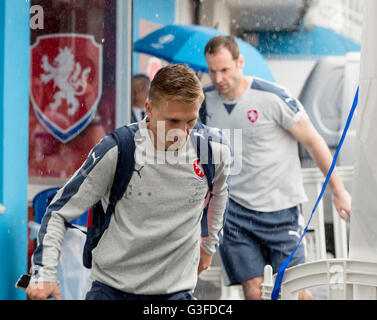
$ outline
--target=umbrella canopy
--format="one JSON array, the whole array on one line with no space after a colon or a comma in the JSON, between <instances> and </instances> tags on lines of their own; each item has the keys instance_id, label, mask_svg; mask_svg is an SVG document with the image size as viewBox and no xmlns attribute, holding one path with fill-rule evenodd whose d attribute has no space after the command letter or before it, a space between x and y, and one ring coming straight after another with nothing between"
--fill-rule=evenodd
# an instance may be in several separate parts
<instances>
[{"instance_id":1,"label":"umbrella canopy","mask_svg":"<svg viewBox=\"0 0 377 320\"><path fill-rule=\"evenodd\" d=\"M165 60L171 63L185 63L190 66L193 70L204 72L208 72L204 52L205 47L208 41L213 37L219 35L228 35L214 28L195 25L168 25L157 30L138 40L134 44L134 51L154 56ZM263 56L252 46L243 40L236 38L238 44L240 49L240 53L244 56L245 64L243 71L243 75L249 75L259 77L271 81L275 81Z\"/></svg>"}]
</instances>

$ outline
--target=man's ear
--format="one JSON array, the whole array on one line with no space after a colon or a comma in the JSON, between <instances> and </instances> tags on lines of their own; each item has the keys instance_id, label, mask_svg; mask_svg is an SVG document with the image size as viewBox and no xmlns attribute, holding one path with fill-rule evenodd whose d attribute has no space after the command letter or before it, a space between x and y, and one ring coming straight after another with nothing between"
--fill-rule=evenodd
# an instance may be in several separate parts
<instances>
[{"instance_id":1,"label":"man's ear","mask_svg":"<svg viewBox=\"0 0 377 320\"><path fill-rule=\"evenodd\" d=\"M147 99L145 103L145 107L146 113L149 119L151 119L153 106L152 102L148 99Z\"/></svg>"},{"instance_id":2,"label":"man's ear","mask_svg":"<svg viewBox=\"0 0 377 320\"><path fill-rule=\"evenodd\" d=\"M238 58L237 62L239 69L240 69L242 70L244 66L245 63L243 55L240 54Z\"/></svg>"}]
</instances>

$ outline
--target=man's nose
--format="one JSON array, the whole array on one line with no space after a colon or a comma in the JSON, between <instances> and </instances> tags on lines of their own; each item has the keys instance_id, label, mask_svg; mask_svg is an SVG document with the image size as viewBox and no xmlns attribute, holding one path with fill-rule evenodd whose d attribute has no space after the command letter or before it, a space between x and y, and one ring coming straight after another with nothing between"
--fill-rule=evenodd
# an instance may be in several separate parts
<instances>
[{"instance_id":1,"label":"man's nose","mask_svg":"<svg viewBox=\"0 0 377 320\"><path fill-rule=\"evenodd\" d=\"M173 141L176 142L179 140L185 139L188 135L189 131L187 125L181 124L183 125L178 125L171 129L167 132L167 140Z\"/></svg>"},{"instance_id":2,"label":"man's nose","mask_svg":"<svg viewBox=\"0 0 377 320\"><path fill-rule=\"evenodd\" d=\"M188 136L189 132L189 128L187 123L185 122L181 122L176 124L170 133L171 134L177 138L184 138Z\"/></svg>"},{"instance_id":3,"label":"man's nose","mask_svg":"<svg viewBox=\"0 0 377 320\"><path fill-rule=\"evenodd\" d=\"M188 130L188 126L186 122L183 122L179 123L179 124L177 128L179 131L179 135L183 136L187 135Z\"/></svg>"},{"instance_id":4,"label":"man's nose","mask_svg":"<svg viewBox=\"0 0 377 320\"><path fill-rule=\"evenodd\" d=\"M221 73L219 72L218 71L215 75L215 82L217 83L221 83L222 79L223 78Z\"/></svg>"}]
</instances>

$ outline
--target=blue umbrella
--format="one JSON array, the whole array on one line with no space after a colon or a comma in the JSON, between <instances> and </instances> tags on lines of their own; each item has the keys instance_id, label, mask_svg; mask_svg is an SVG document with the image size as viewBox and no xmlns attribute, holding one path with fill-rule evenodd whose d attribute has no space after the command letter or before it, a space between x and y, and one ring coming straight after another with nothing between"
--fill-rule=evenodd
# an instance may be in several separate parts
<instances>
[{"instance_id":1,"label":"blue umbrella","mask_svg":"<svg viewBox=\"0 0 377 320\"><path fill-rule=\"evenodd\" d=\"M190 66L193 70L204 72L208 72L204 52L205 46L212 37L219 35L228 35L214 28L195 25L168 25L157 30L138 40L134 44L134 51L154 56L165 60L171 63L185 63ZM244 56L245 64L243 71L243 75L249 75L259 77L271 81L275 81L263 56L252 46L243 40L236 38L240 49L240 53Z\"/></svg>"}]
</instances>

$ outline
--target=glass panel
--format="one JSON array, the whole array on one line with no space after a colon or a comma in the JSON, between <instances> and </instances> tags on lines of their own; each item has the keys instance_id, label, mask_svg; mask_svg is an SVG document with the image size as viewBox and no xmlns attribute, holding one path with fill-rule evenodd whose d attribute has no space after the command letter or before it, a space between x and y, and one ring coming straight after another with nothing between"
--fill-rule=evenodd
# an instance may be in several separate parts
<instances>
[{"instance_id":1,"label":"glass panel","mask_svg":"<svg viewBox=\"0 0 377 320\"><path fill-rule=\"evenodd\" d=\"M52 177L69 178L86 158L91 148L105 135L112 131L115 127L115 10L116 4L115 0L33 0L31 4L42 6L44 13L44 29L31 29L31 75L29 125L29 177Z\"/></svg>"}]
</instances>

